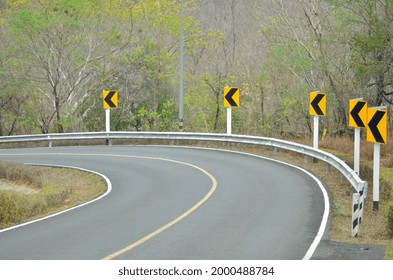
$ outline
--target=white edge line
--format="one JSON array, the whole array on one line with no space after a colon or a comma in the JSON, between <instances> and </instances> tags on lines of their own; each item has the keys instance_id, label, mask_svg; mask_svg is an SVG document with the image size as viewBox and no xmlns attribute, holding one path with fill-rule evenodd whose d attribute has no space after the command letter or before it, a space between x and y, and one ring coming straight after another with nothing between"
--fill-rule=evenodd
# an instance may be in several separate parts
<instances>
[{"instance_id":1,"label":"white edge line","mask_svg":"<svg viewBox=\"0 0 393 280\"><path fill-rule=\"evenodd\" d=\"M278 160L254 154L244 152L213 148L196 147L182 146L160 146L158 147L180 148L199 149L221 151L225 152L241 154L250 156L257 157L290 166L299 170L305 173L309 176L316 181L319 187L322 192L324 199L324 213L322 218L320 227L315 238L302 260L310 260L321 240L325 231L327 225L329 214L330 209L330 205L329 198L327 192L322 183L318 178L308 171L302 168L292 164ZM42 218L21 224L1 230L0 229L0 233L18 228L24 226L37 222L48 219L67 212L89 204L94 202L104 197L110 193L112 189L112 185L109 179L104 175L100 173L82 168L70 166L57 165L37 164L32 164L35 165L67 168L71 168L83 171L92 173L100 176L106 181L107 185L107 191L102 195L92 200L74 207L56 213Z\"/></svg>"},{"instance_id":2,"label":"white edge line","mask_svg":"<svg viewBox=\"0 0 393 280\"><path fill-rule=\"evenodd\" d=\"M318 178L308 171L304 169L297 167L302 170L306 173L318 183L318 185L322 192L324 197L324 212L320 227L316 236L313 242L303 258L303 260L310 260L313 255L323 236L327 225L329 216L330 208L330 204L328 195L326 190L322 183Z\"/></svg>"},{"instance_id":3,"label":"white edge line","mask_svg":"<svg viewBox=\"0 0 393 280\"><path fill-rule=\"evenodd\" d=\"M62 211L34 220L20 224L7 228L0 230L0 234L1 233L19 228L25 226L54 217L87 205L97 201L103 198L107 195L112 191L112 184L110 180L104 175L98 172L78 167L72 166L59 165L51 164L40 164L30 163L27 165L43 166L54 167L65 168L69 168L78 170L95 174L103 178L106 182L107 186L107 190L105 193L98 197L94 199L84 203Z\"/></svg>"},{"instance_id":4,"label":"white edge line","mask_svg":"<svg viewBox=\"0 0 393 280\"><path fill-rule=\"evenodd\" d=\"M302 259L303 260L310 260L313 255L323 236L327 226L329 216L330 208L330 203L328 194L322 182L314 175L310 172L298 166L282 161L263 156L244 152L214 148L197 147L181 146L165 146L171 148L179 148L179 147L183 148L196 149L213 150L246 155L256 157L286 165L297 169L305 173L309 176L316 181L323 195L324 199L324 211L320 226L316 236L308 250Z\"/></svg>"}]
</instances>

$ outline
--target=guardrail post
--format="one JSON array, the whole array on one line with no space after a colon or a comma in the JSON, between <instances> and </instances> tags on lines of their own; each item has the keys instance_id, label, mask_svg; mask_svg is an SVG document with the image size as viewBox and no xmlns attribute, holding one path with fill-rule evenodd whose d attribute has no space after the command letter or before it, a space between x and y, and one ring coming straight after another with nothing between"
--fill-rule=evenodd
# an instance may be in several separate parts
<instances>
[{"instance_id":1,"label":"guardrail post","mask_svg":"<svg viewBox=\"0 0 393 280\"><path fill-rule=\"evenodd\" d=\"M368 183L367 181L363 181L363 183L362 187L364 199L366 199L368 195Z\"/></svg>"},{"instance_id":2,"label":"guardrail post","mask_svg":"<svg viewBox=\"0 0 393 280\"><path fill-rule=\"evenodd\" d=\"M53 142L48 134L49 149L50 148L52 148L53 144Z\"/></svg>"},{"instance_id":3,"label":"guardrail post","mask_svg":"<svg viewBox=\"0 0 393 280\"><path fill-rule=\"evenodd\" d=\"M360 221L359 223L360 200L360 195L359 193L355 193L353 194L352 205L352 236L357 237L358 235Z\"/></svg>"},{"instance_id":4,"label":"guardrail post","mask_svg":"<svg viewBox=\"0 0 393 280\"><path fill-rule=\"evenodd\" d=\"M107 135L106 144L108 146L112 146L112 139L108 138L110 137L108 133Z\"/></svg>"},{"instance_id":5,"label":"guardrail post","mask_svg":"<svg viewBox=\"0 0 393 280\"><path fill-rule=\"evenodd\" d=\"M363 216L365 203L363 202L365 202L364 198L364 194L362 190L360 193L359 200L359 225L361 224Z\"/></svg>"},{"instance_id":6,"label":"guardrail post","mask_svg":"<svg viewBox=\"0 0 393 280\"><path fill-rule=\"evenodd\" d=\"M329 163L326 163L326 174L329 174L331 170L331 167Z\"/></svg>"},{"instance_id":7,"label":"guardrail post","mask_svg":"<svg viewBox=\"0 0 393 280\"><path fill-rule=\"evenodd\" d=\"M365 181L364 180L360 186L360 190L362 190L359 192L360 196L360 200L359 202L360 206L359 215L359 223L360 225L362 221L366 203L365 202L367 197L368 189L368 183Z\"/></svg>"}]
</instances>

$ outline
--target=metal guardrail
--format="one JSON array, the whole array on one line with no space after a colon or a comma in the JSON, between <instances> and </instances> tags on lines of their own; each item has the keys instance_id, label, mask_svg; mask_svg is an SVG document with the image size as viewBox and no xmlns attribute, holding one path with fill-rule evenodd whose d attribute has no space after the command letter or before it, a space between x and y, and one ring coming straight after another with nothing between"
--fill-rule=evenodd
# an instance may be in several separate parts
<instances>
[{"instance_id":1,"label":"metal guardrail","mask_svg":"<svg viewBox=\"0 0 393 280\"><path fill-rule=\"evenodd\" d=\"M110 146L113 139L139 139L162 140L179 140L206 141L250 144L261 145L296 152L316 159L321 160L334 167L348 180L355 191L353 195L352 220L352 235L357 236L359 225L362 219L364 200L367 194L367 182L363 181L354 170L351 169L344 161L329 153L308 146L274 138L238 135L199 133L167 132L82 132L78 133L47 134L33 135L9 136L0 137L0 143L31 142L38 142L47 141L49 146L52 147L54 141L73 140L88 140L105 139Z\"/></svg>"}]
</instances>

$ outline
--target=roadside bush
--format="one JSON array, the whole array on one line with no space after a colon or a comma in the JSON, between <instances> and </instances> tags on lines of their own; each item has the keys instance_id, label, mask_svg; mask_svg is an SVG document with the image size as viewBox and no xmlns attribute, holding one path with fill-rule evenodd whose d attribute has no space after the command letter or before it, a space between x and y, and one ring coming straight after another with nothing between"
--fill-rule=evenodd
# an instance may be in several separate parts
<instances>
[{"instance_id":1,"label":"roadside bush","mask_svg":"<svg viewBox=\"0 0 393 280\"><path fill-rule=\"evenodd\" d=\"M27 216L32 217L44 213L48 208L48 204L46 200L42 197L38 195L34 195L34 196L27 200L29 206L27 212L28 210L29 215Z\"/></svg>"},{"instance_id":2,"label":"roadside bush","mask_svg":"<svg viewBox=\"0 0 393 280\"><path fill-rule=\"evenodd\" d=\"M15 193L8 191L3 191L5 192L0 192L0 224L8 225L13 223L18 220L19 220L18 210L18 206L19 202Z\"/></svg>"},{"instance_id":3,"label":"roadside bush","mask_svg":"<svg viewBox=\"0 0 393 280\"><path fill-rule=\"evenodd\" d=\"M57 188L53 186L45 186L41 192L36 194L30 195L20 194L13 191L0 191L0 228L5 227L22 222L30 218L41 214L47 211L49 207L58 207L67 199L72 191L72 187Z\"/></svg>"},{"instance_id":4,"label":"roadside bush","mask_svg":"<svg viewBox=\"0 0 393 280\"><path fill-rule=\"evenodd\" d=\"M72 186L57 187L55 186L47 185L45 187L41 193L41 195L44 199L49 207L54 207L58 206L64 202L68 197L72 191Z\"/></svg>"},{"instance_id":5,"label":"roadside bush","mask_svg":"<svg viewBox=\"0 0 393 280\"><path fill-rule=\"evenodd\" d=\"M388 228L390 236L392 236L393 238L393 205L389 205L391 206L388 209L387 215L388 221Z\"/></svg>"},{"instance_id":6,"label":"roadside bush","mask_svg":"<svg viewBox=\"0 0 393 280\"><path fill-rule=\"evenodd\" d=\"M40 214L47 210L48 205L45 199L39 195L29 195L29 196L21 194L11 191L0 191L0 228L19 223L29 218Z\"/></svg>"}]
</instances>

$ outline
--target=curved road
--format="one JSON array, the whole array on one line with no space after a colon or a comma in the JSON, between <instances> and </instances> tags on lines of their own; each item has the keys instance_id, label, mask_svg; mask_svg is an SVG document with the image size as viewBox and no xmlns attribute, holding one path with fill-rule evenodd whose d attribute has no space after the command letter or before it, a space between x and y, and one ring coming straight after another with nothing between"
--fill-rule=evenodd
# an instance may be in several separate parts
<instances>
[{"instance_id":1,"label":"curved road","mask_svg":"<svg viewBox=\"0 0 393 280\"><path fill-rule=\"evenodd\" d=\"M301 259L315 248L316 235L324 229L327 214L328 204L318 182L300 169L267 159L238 153L201 149L170 147L133 146L129 147L68 147L0 150L0 160L6 160L33 163L58 164L85 168L106 175L112 183L112 192L95 202L54 217L13 229L0 232L0 259L213 259Z\"/></svg>"}]
</instances>

